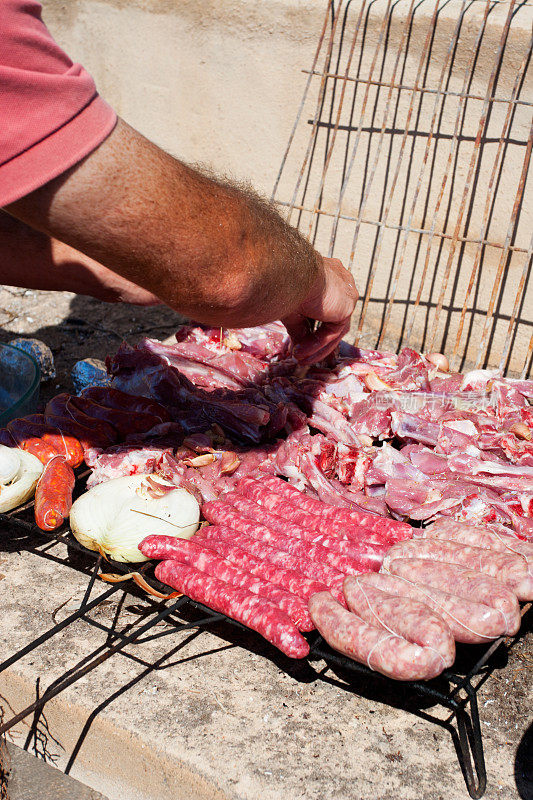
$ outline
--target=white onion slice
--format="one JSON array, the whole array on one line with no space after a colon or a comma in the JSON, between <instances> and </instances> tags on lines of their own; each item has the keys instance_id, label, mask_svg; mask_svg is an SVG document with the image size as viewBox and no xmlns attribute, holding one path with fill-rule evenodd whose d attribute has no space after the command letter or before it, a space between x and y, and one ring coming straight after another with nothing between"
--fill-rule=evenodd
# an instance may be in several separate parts
<instances>
[{"instance_id":1,"label":"white onion slice","mask_svg":"<svg viewBox=\"0 0 533 800\"><path fill-rule=\"evenodd\" d=\"M77 499L73 505L70 514L71 530L78 541L89 549L101 552L116 561L137 563L148 560L138 549L138 544L149 534L162 534L183 538L190 538L198 528L200 512L198 502L186 489L178 488L158 476L142 474L113 479L97 485ZM154 496L154 484L162 490L160 496Z\"/></svg>"},{"instance_id":2,"label":"white onion slice","mask_svg":"<svg viewBox=\"0 0 533 800\"><path fill-rule=\"evenodd\" d=\"M43 469L42 463L33 455L25 451L0 445L0 512L5 513L22 504L32 497L37 483Z\"/></svg>"}]
</instances>

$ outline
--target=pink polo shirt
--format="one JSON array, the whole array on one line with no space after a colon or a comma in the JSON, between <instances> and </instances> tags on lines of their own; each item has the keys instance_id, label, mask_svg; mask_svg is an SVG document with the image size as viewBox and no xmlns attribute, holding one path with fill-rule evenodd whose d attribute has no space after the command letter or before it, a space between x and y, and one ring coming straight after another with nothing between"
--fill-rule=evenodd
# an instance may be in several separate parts
<instances>
[{"instance_id":1,"label":"pink polo shirt","mask_svg":"<svg viewBox=\"0 0 533 800\"><path fill-rule=\"evenodd\" d=\"M73 63L55 42L41 19L41 4L35 0L0 0L0 208L19 199L62 173L90 153L109 135L116 123L116 114L98 95L92 78L81 65Z\"/></svg>"}]
</instances>

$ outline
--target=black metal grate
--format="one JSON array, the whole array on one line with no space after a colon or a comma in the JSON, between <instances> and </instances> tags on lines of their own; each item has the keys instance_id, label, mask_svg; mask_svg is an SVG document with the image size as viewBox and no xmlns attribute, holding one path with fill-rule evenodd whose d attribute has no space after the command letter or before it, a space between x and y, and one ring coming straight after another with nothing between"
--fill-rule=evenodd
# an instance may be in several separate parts
<instances>
[{"instance_id":1,"label":"black metal grate","mask_svg":"<svg viewBox=\"0 0 533 800\"><path fill-rule=\"evenodd\" d=\"M223 622L246 633L250 640L261 637L240 624L183 596L176 599L153 601L151 609L121 631L115 623L106 623L91 617L91 611L113 595L140 594L136 587L124 588L124 584L115 584L96 595L97 578L103 563L114 571L125 574L131 571L131 565L114 562L103 562L102 556L81 546L67 528L50 533L42 531L28 518L34 506L31 502L17 511L0 515L0 525L10 529L11 535L17 530L29 536L29 541L68 545L69 554L61 562L88 575L87 590L78 609L45 631L40 636L0 663L0 673L79 620L103 632L103 642L93 653L68 669L39 695L35 701L0 724L0 736L25 719L33 715L33 722L26 746L30 743L46 703L104 662L130 645L141 646L145 642L190 629L204 629L213 624ZM385 696L404 696L402 707L446 729L451 735L469 794L473 798L480 798L486 790L486 773L477 698L477 692L492 671L491 656L501 647L510 648L519 637L497 639L489 646L465 647L458 649L463 661L464 675L449 669L433 681L402 683L387 678L333 651L317 632L306 635L312 649L306 661L316 680L327 680L321 672L313 668L313 661L324 660L330 669L340 670L343 680L338 685L356 695L362 678L374 688L383 687ZM416 709L422 697L449 710L449 716L445 721ZM169 591L152 574L154 562L145 562L138 570L155 591ZM163 619L171 625L164 630L154 630ZM34 552L46 555L46 549L35 547ZM523 615L530 610L530 604L523 608ZM77 755L77 751L71 755L69 766ZM479 655L472 663L473 654Z\"/></svg>"}]
</instances>

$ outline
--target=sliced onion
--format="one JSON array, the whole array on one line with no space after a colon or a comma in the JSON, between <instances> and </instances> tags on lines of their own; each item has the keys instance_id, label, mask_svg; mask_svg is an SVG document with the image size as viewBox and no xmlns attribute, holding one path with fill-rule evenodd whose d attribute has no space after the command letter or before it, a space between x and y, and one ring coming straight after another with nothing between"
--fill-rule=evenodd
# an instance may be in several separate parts
<instances>
[{"instance_id":1,"label":"sliced onion","mask_svg":"<svg viewBox=\"0 0 533 800\"><path fill-rule=\"evenodd\" d=\"M200 511L198 502L187 489L179 488L155 475L135 475L110 480L95 486L75 501L70 512L70 523L73 534L80 543L89 549L99 551L116 561L137 563L148 559L138 550L138 544L149 534L162 534L183 538L190 538L198 528ZM161 493L154 492L154 484L161 484Z\"/></svg>"},{"instance_id":2,"label":"sliced onion","mask_svg":"<svg viewBox=\"0 0 533 800\"><path fill-rule=\"evenodd\" d=\"M5 485L10 483L15 479L19 472L21 467L21 462L16 449L10 448L4 445L0 445L0 485Z\"/></svg>"},{"instance_id":3,"label":"sliced onion","mask_svg":"<svg viewBox=\"0 0 533 800\"><path fill-rule=\"evenodd\" d=\"M36 485L43 469L42 463L33 455L23 450L9 448L0 444L0 512L7 512L29 500L34 494Z\"/></svg>"}]
</instances>

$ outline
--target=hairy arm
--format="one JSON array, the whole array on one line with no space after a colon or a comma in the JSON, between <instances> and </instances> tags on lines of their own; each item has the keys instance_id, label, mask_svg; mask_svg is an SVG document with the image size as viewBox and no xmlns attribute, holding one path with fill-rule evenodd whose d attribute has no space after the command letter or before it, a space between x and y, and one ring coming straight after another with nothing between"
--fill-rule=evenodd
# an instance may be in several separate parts
<instances>
[{"instance_id":1,"label":"hairy arm","mask_svg":"<svg viewBox=\"0 0 533 800\"><path fill-rule=\"evenodd\" d=\"M145 306L159 304L160 300L150 292L134 284L66 244L32 228L8 214L0 210L0 283L32 289L67 291L94 297L107 302L127 302Z\"/></svg>"},{"instance_id":2,"label":"hairy arm","mask_svg":"<svg viewBox=\"0 0 533 800\"><path fill-rule=\"evenodd\" d=\"M67 172L5 209L33 228L56 239L140 287L190 318L214 325L245 326L287 317L296 340L303 340L302 318L307 316L322 320L328 327L303 342L305 356L330 346L351 314L357 295L350 276L336 263L332 268L295 229L285 223L276 211L253 193L214 179L169 156L120 120L113 132L93 153Z\"/></svg>"}]
</instances>

